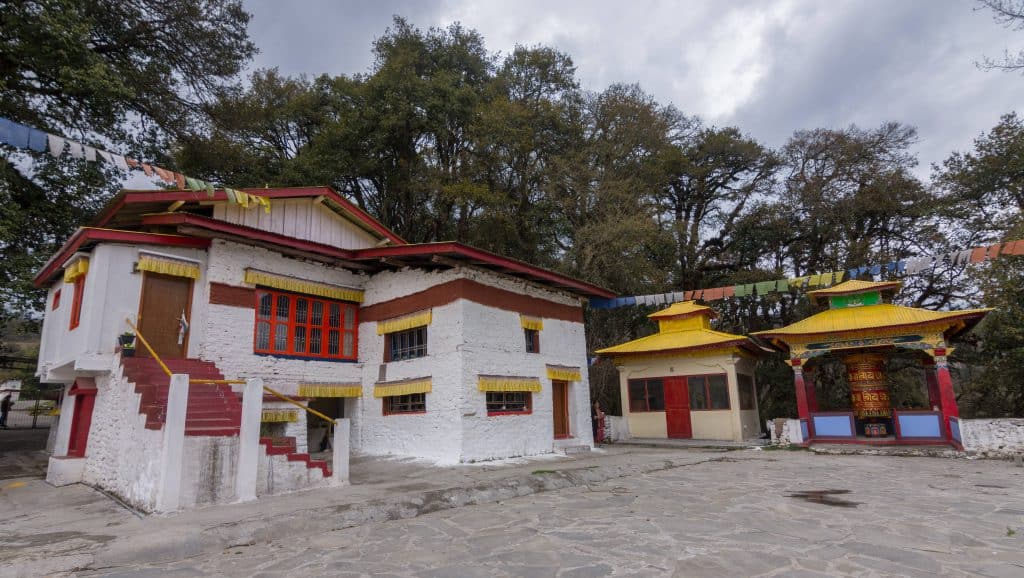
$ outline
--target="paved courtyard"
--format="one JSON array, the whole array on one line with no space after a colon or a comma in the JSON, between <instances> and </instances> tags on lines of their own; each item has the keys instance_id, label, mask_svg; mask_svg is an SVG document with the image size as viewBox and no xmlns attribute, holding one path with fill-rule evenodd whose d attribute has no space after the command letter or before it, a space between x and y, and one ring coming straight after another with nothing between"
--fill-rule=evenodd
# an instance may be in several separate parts
<instances>
[{"instance_id":1,"label":"paved courtyard","mask_svg":"<svg viewBox=\"0 0 1024 578\"><path fill-rule=\"evenodd\" d=\"M284 575L529 576L677 575L684 576L945 575L1024 576L1024 469L1001 461L873 456L825 456L803 452L746 450L726 453L717 459L583 487L548 492L493 504L452 509L411 519L371 524L304 537L281 536L272 543L233 548L172 563L100 569L96 574L134 576L197 575L266 576Z\"/></svg>"}]
</instances>

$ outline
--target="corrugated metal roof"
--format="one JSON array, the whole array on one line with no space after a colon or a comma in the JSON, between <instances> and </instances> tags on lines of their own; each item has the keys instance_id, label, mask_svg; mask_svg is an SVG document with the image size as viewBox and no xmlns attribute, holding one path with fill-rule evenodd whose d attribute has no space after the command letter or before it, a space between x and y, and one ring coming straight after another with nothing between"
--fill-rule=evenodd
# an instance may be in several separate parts
<instances>
[{"instance_id":1,"label":"corrugated metal roof","mask_svg":"<svg viewBox=\"0 0 1024 578\"><path fill-rule=\"evenodd\" d=\"M946 312L907 307L890 304L878 304L868 306L833 309L827 310L782 328L757 332L752 334L767 337L831 333L871 329L878 329L923 324L936 321L949 320L951 325L954 319L980 317L992 309L978 309Z\"/></svg>"}]
</instances>

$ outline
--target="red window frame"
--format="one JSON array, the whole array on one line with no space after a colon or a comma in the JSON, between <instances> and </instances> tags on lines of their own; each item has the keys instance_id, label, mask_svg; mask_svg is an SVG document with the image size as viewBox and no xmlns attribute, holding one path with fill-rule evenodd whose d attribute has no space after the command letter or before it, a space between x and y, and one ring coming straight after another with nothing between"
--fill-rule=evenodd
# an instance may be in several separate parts
<instances>
[{"instance_id":1,"label":"red window frame","mask_svg":"<svg viewBox=\"0 0 1024 578\"><path fill-rule=\"evenodd\" d=\"M540 330L524 328L524 335L526 350L527 353L540 353Z\"/></svg>"},{"instance_id":2,"label":"red window frame","mask_svg":"<svg viewBox=\"0 0 1024 578\"><path fill-rule=\"evenodd\" d=\"M728 375L724 373L712 373L708 374L687 375L682 377L687 380L687 384L690 406L690 411L726 411L731 410L732 399L729 390L729 384ZM725 381L725 386L727 406L723 408L716 408L712 407L712 402L710 384L710 377L722 377ZM693 388L690 382L691 379L697 379L699 378L703 380L704 399L706 407L696 407L693 401Z\"/></svg>"},{"instance_id":3,"label":"red window frame","mask_svg":"<svg viewBox=\"0 0 1024 578\"><path fill-rule=\"evenodd\" d=\"M84 286L86 275L80 275L74 282L74 289L73 298L70 315L69 330L73 330L79 327L82 302L84 291Z\"/></svg>"},{"instance_id":4,"label":"red window frame","mask_svg":"<svg viewBox=\"0 0 1024 578\"><path fill-rule=\"evenodd\" d=\"M52 303L51 310L55 310L59 308L62 289L57 289L54 293Z\"/></svg>"},{"instance_id":5,"label":"red window frame","mask_svg":"<svg viewBox=\"0 0 1024 578\"><path fill-rule=\"evenodd\" d=\"M489 416L520 415L528 415L532 414L532 392L513 391L509 392L486 392L485 405L488 405L487 414ZM491 396L507 396L510 394L523 394L525 397L525 405L524 409L518 410L491 410L490 406L499 402L491 402Z\"/></svg>"},{"instance_id":6,"label":"red window frame","mask_svg":"<svg viewBox=\"0 0 1024 578\"><path fill-rule=\"evenodd\" d=\"M254 353L276 356L343 361L356 361L358 357L358 304L303 294L260 288L255 291L253 347ZM269 315L262 315L261 304L263 297L269 295L271 299ZM260 347L260 323L267 323L266 347ZM286 330L284 349L275 347L280 327ZM336 331L338 335L337 354L330 353L331 333ZM345 337L351 335L352 349L349 355L345 355ZM339 307L339 316L335 327L331 314L332 305ZM313 334L319 332L319 352L311 352L314 343ZM317 303L320 307L320 323L314 323L314 311ZM283 304L287 319L278 317ZM300 311L299 304L305 302L305 311ZM351 318L351 326L346 322Z\"/></svg>"}]
</instances>

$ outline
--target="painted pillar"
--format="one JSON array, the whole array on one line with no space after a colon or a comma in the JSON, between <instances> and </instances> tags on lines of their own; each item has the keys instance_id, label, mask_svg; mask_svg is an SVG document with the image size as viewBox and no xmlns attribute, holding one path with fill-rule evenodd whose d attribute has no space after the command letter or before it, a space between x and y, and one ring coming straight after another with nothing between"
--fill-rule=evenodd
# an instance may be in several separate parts
<instances>
[{"instance_id":1,"label":"painted pillar","mask_svg":"<svg viewBox=\"0 0 1024 578\"><path fill-rule=\"evenodd\" d=\"M184 437L189 387L189 374L173 374L171 378L168 393L165 422L163 426L162 456L156 510L162 512L172 512L178 510L180 505Z\"/></svg>"},{"instance_id":2,"label":"painted pillar","mask_svg":"<svg viewBox=\"0 0 1024 578\"><path fill-rule=\"evenodd\" d=\"M934 357L939 398L939 403L943 418L944 428L947 439L952 439L952 434L950 422L950 417L959 417L958 408L953 387L952 379L948 366L945 349L934 349Z\"/></svg>"},{"instance_id":3,"label":"painted pillar","mask_svg":"<svg viewBox=\"0 0 1024 578\"><path fill-rule=\"evenodd\" d=\"M242 409L237 462L235 491L237 500L241 502L255 500L259 454L261 450L259 442L262 411L263 383L262 378L246 379L243 390Z\"/></svg>"},{"instance_id":4,"label":"painted pillar","mask_svg":"<svg viewBox=\"0 0 1024 578\"><path fill-rule=\"evenodd\" d=\"M349 481L349 468L351 425L351 420L347 418L342 418L337 420L334 428L332 474L332 478L331 485L335 486L346 485Z\"/></svg>"},{"instance_id":5,"label":"painted pillar","mask_svg":"<svg viewBox=\"0 0 1024 578\"><path fill-rule=\"evenodd\" d=\"M933 409L940 408L940 396L934 360L929 358L921 361L924 368L928 395L928 405L929 409Z\"/></svg>"},{"instance_id":6,"label":"painted pillar","mask_svg":"<svg viewBox=\"0 0 1024 578\"><path fill-rule=\"evenodd\" d=\"M799 359L793 359L791 362L794 374L794 383L796 394L798 414L800 419L809 419L809 406L807 396L807 389L804 381L802 368Z\"/></svg>"},{"instance_id":7,"label":"painted pillar","mask_svg":"<svg viewBox=\"0 0 1024 578\"><path fill-rule=\"evenodd\" d=\"M810 412L818 412L819 408L818 401L816 397L816 387L815 374L816 372L814 368L806 368L804 372L804 378L806 386L806 391L808 406Z\"/></svg>"}]
</instances>

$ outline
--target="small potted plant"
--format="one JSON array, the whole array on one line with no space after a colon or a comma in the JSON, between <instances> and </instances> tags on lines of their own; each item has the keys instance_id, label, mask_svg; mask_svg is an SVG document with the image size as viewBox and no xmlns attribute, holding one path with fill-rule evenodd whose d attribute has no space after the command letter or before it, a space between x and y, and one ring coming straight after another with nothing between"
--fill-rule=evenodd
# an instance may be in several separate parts
<instances>
[{"instance_id":1,"label":"small potted plant","mask_svg":"<svg viewBox=\"0 0 1024 578\"><path fill-rule=\"evenodd\" d=\"M118 340L121 347L121 351L122 357L133 357L135 352L135 333L128 331L119 336Z\"/></svg>"}]
</instances>

